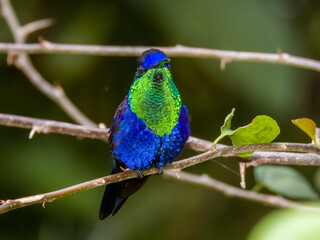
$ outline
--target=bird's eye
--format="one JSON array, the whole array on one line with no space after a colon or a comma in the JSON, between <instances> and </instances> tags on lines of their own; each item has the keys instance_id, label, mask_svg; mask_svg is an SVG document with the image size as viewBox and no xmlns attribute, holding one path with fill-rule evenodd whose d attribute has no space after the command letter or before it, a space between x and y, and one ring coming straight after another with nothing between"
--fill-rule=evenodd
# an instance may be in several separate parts
<instances>
[{"instance_id":1,"label":"bird's eye","mask_svg":"<svg viewBox=\"0 0 320 240\"><path fill-rule=\"evenodd\" d=\"M145 68L140 66L139 68L138 66L137 72L139 76L143 75L146 71L146 69Z\"/></svg>"}]
</instances>

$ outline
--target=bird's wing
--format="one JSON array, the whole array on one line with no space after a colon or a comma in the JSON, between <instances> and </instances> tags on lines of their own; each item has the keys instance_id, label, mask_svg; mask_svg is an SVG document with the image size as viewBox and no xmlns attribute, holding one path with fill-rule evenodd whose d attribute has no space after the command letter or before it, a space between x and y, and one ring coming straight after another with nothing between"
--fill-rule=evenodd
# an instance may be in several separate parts
<instances>
[{"instance_id":1,"label":"bird's wing","mask_svg":"<svg viewBox=\"0 0 320 240\"><path fill-rule=\"evenodd\" d=\"M128 108L127 97L127 95L124 100L122 102L118 107L115 114L112 122L110 126L109 133L109 137L108 141L112 146L113 139L113 135L118 133L120 130L120 124L122 121L124 117L124 113L127 108Z\"/></svg>"}]
</instances>

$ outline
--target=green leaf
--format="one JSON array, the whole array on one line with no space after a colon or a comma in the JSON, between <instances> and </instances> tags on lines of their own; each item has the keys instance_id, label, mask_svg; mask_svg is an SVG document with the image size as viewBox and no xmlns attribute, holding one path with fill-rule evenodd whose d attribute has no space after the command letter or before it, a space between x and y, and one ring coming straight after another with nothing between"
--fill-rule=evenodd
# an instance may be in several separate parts
<instances>
[{"instance_id":1,"label":"green leaf","mask_svg":"<svg viewBox=\"0 0 320 240\"><path fill-rule=\"evenodd\" d=\"M230 135L234 133L235 132L231 130L231 122L232 118L234 115L235 108L233 108L230 114L229 113L225 119L223 126L220 128L221 132L220 136L213 142L213 148L216 148L216 144L223 138L228 135Z\"/></svg>"},{"instance_id":2,"label":"green leaf","mask_svg":"<svg viewBox=\"0 0 320 240\"><path fill-rule=\"evenodd\" d=\"M308 181L299 172L292 168L285 166L271 166L266 165L262 166L257 166L254 170L255 179L257 183L262 183L267 188L271 191L291 198L304 199L317 199L319 196L313 189Z\"/></svg>"},{"instance_id":3,"label":"green leaf","mask_svg":"<svg viewBox=\"0 0 320 240\"><path fill-rule=\"evenodd\" d=\"M255 117L252 122L248 125L243 127L239 127L239 128L235 130L233 134L229 136L232 141L233 145L245 145L249 144L268 143L272 141L279 135L280 131L279 127L275 120L274 120L270 117L265 115L261 115L256 117Z\"/></svg>"},{"instance_id":4,"label":"green leaf","mask_svg":"<svg viewBox=\"0 0 320 240\"><path fill-rule=\"evenodd\" d=\"M319 167L314 176L314 182L316 189L320 191L320 169Z\"/></svg>"},{"instance_id":5,"label":"green leaf","mask_svg":"<svg viewBox=\"0 0 320 240\"><path fill-rule=\"evenodd\" d=\"M280 209L282 210L273 211L259 221L253 228L249 234L247 240L288 240L286 239L295 240L318 240L320 235L320 215L318 212L314 211L294 210L290 209Z\"/></svg>"},{"instance_id":6,"label":"green leaf","mask_svg":"<svg viewBox=\"0 0 320 240\"><path fill-rule=\"evenodd\" d=\"M265 115L261 115L254 118L252 122L248 126L241 127L235 130L231 130L231 121L234 114L235 109L233 108L231 112L225 119L224 124L221 128L221 133L219 137L215 140L212 146L215 148L217 143L226 136L230 136L229 137L234 145L241 145L263 143L268 143L274 140L280 133L280 129L278 125L275 120L270 117ZM247 153L242 153L238 155L241 157L245 157L249 156L254 152L249 152Z\"/></svg>"},{"instance_id":7,"label":"green leaf","mask_svg":"<svg viewBox=\"0 0 320 240\"><path fill-rule=\"evenodd\" d=\"M314 121L310 119L306 118L301 118L299 119L291 120L293 124L300 128L303 131L313 140L315 144L317 144L316 139L316 125Z\"/></svg>"},{"instance_id":8,"label":"green leaf","mask_svg":"<svg viewBox=\"0 0 320 240\"><path fill-rule=\"evenodd\" d=\"M253 119L253 120L249 125L236 129L233 134L229 135L229 137L234 145L245 145L250 144L269 143L275 139L280 133L280 129L276 121L270 117L265 115L259 115ZM238 155L242 157L251 156L252 152L248 153L244 153Z\"/></svg>"}]
</instances>

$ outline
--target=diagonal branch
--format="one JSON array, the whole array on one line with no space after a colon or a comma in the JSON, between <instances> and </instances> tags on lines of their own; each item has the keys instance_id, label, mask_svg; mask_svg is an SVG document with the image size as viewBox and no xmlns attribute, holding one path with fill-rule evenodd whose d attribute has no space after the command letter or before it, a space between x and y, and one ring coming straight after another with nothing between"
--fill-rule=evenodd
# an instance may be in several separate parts
<instances>
[{"instance_id":1,"label":"diagonal branch","mask_svg":"<svg viewBox=\"0 0 320 240\"><path fill-rule=\"evenodd\" d=\"M19 52L12 51L8 52L9 59L13 59L12 62L18 68L27 76L32 84L41 92L48 97L58 105L71 119L80 124L93 127L97 125L87 118L68 98L61 87L52 85L44 79L40 73L36 70L26 52ZM0 0L1 8L1 12L9 27L11 31L14 38L15 42L20 44L24 43L28 35L33 30L38 30L50 25L52 22L48 20L42 20L31 23L24 26L21 26L17 18L9 0Z\"/></svg>"},{"instance_id":2,"label":"diagonal branch","mask_svg":"<svg viewBox=\"0 0 320 240\"><path fill-rule=\"evenodd\" d=\"M44 19L36 21L35 21L24 25L21 29L23 32L25 36L27 36L32 33L49 27L54 24L54 20L52 19Z\"/></svg>"},{"instance_id":3,"label":"diagonal branch","mask_svg":"<svg viewBox=\"0 0 320 240\"><path fill-rule=\"evenodd\" d=\"M112 183L134 178L137 178L137 172L130 170L120 173L111 175L85 182L59 190L47 193L45 193L13 200L0 200L0 214L20 208L39 203L45 204L47 202L51 202L57 199L87 190ZM306 206L286 199L282 197L278 196L257 193L250 191L240 189L211 178L206 175L198 176L180 171L179 176L181 180L198 184L221 192L228 196L238 197L244 199L261 203L267 205L278 207L286 207L293 208L316 211L320 211L320 208ZM182 160L165 167L165 175L172 176L167 170L178 171L188 166L184 162L190 162L191 157L188 159ZM153 174L157 174L159 170L156 168L151 168L142 172L145 176ZM203 159L200 155L205 155L206 153L195 156L200 160ZM214 150L218 156L222 149ZM234 151L239 153L243 151ZM235 148L233 147L225 147L228 148Z\"/></svg>"},{"instance_id":4,"label":"diagonal branch","mask_svg":"<svg viewBox=\"0 0 320 240\"><path fill-rule=\"evenodd\" d=\"M233 186L217 180L205 174L199 176L194 174L188 173L183 171L179 173L179 177L181 180L209 188L222 193L227 196L231 197L235 197L251 201L257 202L261 204L276 207L284 207L312 211L320 212L320 208L316 207L313 207L301 204L295 202L282 197L283 196L277 196L268 194L264 194L238 188ZM177 177L171 172L166 172L165 176L169 176L173 178Z\"/></svg>"}]
</instances>

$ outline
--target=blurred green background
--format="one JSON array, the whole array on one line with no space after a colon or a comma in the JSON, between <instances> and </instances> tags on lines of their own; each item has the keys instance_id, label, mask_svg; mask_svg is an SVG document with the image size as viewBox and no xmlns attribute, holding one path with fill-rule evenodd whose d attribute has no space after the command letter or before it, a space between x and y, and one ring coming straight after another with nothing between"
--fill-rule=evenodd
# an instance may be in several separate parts
<instances>
[{"instance_id":1,"label":"blurred green background","mask_svg":"<svg viewBox=\"0 0 320 240\"><path fill-rule=\"evenodd\" d=\"M320 59L320 0L279 0L263 1L235 0L163 1L124 0L112 1L13 0L13 5L22 23L47 18L56 19L54 27L30 35L28 42L36 42L39 35L52 42L81 44L169 46L179 44L197 47L274 53L279 50L307 58ZM242 200L229 198L219 193L197 186L158 176L152 178L139 192L130 198L123 208L116 216L102 221L98 220L98 211L104 188L87 191L46 204L45 209L38 204L0 215L0 239L208 239L246 239L250 234L250 239L276 239L260 237L273 228L264 221L285 224L287 219L304 217L315 224L314 229L320 229L319 215L309 217L303 213L289 213ZM276 141L308 142L309 138L291 124L289 120L301 117L309 117L320 125L319 103L320 73L311 71L273 64L235 62L226 65L226 71L221 71L218 60L187 58L172 58L172 69L174 80L191 115L192 135L209 140L215 139L219 133L220 126L232 107L237 108L232 126L236 127L249 123L257 114L266 114L274 118L280 126L282 132ZM28 140L29 131L25 130L0 126L0 199L10 199L51 191L109 174L112 165L107 144L97 140L80 139L59 135L36 135L32 140ZM126 94L132 81L136 66L135 57L106 57L67 55L32 55L35 66L50 82L60 84L74 103L92 120L109 124L118 105ZM0 112L61 121L71 121L57 106L34 88L22 73L6 64L6 54L0 54ZM240 177L213 162L209 161L187 170L194 173L206 173L220 180L238 186ZM12 38L6 23L0 17L0 42L12 42ZM314 180L315 167L296 168L319 187L320 175ZM223 163L236 170L238 166L235 159L221 159ZM247 174L249 188L254 186L251 168ZM318 237L320 232L302 229ZM195 153L185 150L181 158ZM287 227L289 232L300 224Z\"/></svg>"}]
</instances>

